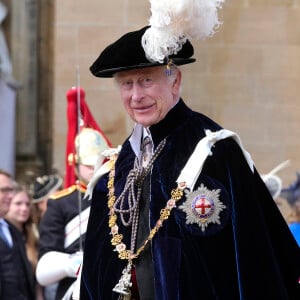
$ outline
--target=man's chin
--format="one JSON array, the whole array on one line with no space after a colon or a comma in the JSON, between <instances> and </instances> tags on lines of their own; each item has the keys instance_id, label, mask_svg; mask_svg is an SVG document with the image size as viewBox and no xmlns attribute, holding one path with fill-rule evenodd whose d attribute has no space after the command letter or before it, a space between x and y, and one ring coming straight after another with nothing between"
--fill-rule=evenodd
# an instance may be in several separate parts
<instances>
[{"instance_id":1,"label":"man's chin","mask_svg":"<svg viewBox=\"0 0 300 300\"><path fill-rule=\"evenodd\" d=\"M137 117L135 120L136 123L140 124L144 127L148 127L156 123L154 119L152 118L147 118L143 116L144 117Z\"/></svg>"}]
</instances>

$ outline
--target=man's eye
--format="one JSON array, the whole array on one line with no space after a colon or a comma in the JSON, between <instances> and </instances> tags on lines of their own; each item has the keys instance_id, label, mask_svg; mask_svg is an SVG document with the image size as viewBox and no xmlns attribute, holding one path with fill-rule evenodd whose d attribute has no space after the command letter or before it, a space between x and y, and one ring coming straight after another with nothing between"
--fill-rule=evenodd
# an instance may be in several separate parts
<instances>
[{"instance_id":1,"label":"man's eye","mask_svg":"<svg viewBox=\"0 0 300 300\"><path fill-rule=\"evenodd\" d=\"M147 78L142 78L140 81L141 85L145 87L146 87L150 86L153 82L154 81L150 78L146 77Z\"/></svg>"},{"instance_id":2,"label":"man's eye","mask_svg":"<svg viewBox=\"0 0 300 300\"><path fill-rule=\"evenodd\" d=\"M132 81L124 81L122 82L121 83L121 87L125 89L130 89L132 86Z\"/></svg>"}]
</instances>

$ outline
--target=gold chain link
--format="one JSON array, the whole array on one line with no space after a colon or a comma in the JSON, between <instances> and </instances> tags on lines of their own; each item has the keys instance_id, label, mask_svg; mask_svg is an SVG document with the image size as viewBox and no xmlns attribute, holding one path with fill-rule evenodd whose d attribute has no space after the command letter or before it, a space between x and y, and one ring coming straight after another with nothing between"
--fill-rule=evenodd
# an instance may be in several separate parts
<instances>
[{"instance_id":1,"label":"gold chain link","mask_svg":"<svg viewBox=\"0 0 300 300\"><path fill-rule=\"evenodd\" d=\"M107 205L110 210L108 224L111 229L112 227L117 228L111 232L112 235L111 244L116 247L116 248L119 253L118 257L123 260L126 259L129 261L138 257L144 250L146 246L153 238L158 231L161 226L162 228L162 223L169 218L172 209L176 206L175 203L181 199L183 195L183 188L178 187L171 191L171 199L167 203L165 208L161 209L160 213L160 217L155 226L150 232L147 238L139 249L137 249L136 253L132 253L128 250L124 249L119 251L117 247L121 245L124 245L122 241L123 239L123 235L118 233L118 227L116 226L117 220L117 216L113 209L113 206L116 200L116 196L114 194L114 171L116 158L115 156L111 158L112 166L111 170L109 174L109 178L107 186L109 190L109 197Z\"/></svg>"}]
</instances>

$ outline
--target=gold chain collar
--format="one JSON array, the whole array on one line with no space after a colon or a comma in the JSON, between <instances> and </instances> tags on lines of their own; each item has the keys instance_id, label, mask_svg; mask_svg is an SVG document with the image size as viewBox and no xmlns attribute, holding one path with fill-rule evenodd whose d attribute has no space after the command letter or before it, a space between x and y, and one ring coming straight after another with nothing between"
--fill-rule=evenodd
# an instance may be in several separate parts
<instances>
[{"instance_id":1,"label":"gold chain collar","mask_svg":"<svg viewBox=\"0 0 300 300\"><path fill-rule=\"evenodd\" d=\"M167 202L166 206L160 212L160 216L153 229L151 229L147 239L143 242L142 246L137 249L136 253L133 253L129 250L127 250L126 246L123 242L123 235L119 233L119 229L117 223L117 216L114 210L114 205L116 198L114 191L115 164L118 155L114 155L110 157L112 165L107 186L109 190L108 197L109 195L108 203L107 203L109 210L109 220L108 224L111 229L111 236L112 234L111 243L113 245L118 253L118 257L122 260L127 259L129 263L130 263L140 255L147 245L153 238L163 224L163 222L169 218L172 209L176 206L176 202L180 200L183 195L183 191L186 186L185 183L179 183L177 188L171 191L171 198Z\"/></svg>"}]
</instances>

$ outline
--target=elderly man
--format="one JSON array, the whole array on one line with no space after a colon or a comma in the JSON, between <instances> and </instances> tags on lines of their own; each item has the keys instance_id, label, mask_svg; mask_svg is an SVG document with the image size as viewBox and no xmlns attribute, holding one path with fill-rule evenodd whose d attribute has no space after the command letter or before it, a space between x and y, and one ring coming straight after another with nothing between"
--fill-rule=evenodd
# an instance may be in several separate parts
<instances>
[{"instance_id":1,"label":"elderly man","mask_svg":"<svg viewBox=\"0 0 300 300\"><path fill-rule=\"evenodd\" d=\"M14 183L11 175L5 171L0 169L0 300L35 300L34 274L26 254L24 242L21 235L17 229L3 219L3 218L8 211L10 203L14 194Z\"/></svg>"},{"instance_id":2,"label":"elderly man","mask_svg":"<svg viewBox=\"0 0 300 300\"><path fill-rule=\"evenodd\" d=\"M297 245L260 176L256 170L250 156L243 148L238 135L225 129L209 118L190 109L181 98L182 72L178 66L194 62L192 44L186 39L181 49L161 62L148 59L142 45L143 37L148 27L126 34L105 49L91 67L92 73L98 77L114 77L125 109L135 123L132 135L123 143L121 151L109 152L110 161L102 167L98 181L93 188L90 215L87 231L81 280L80 300L137 299L157 300L206 299L299 299L300 254ZM149 150L145 150L144 143L146 139Z\"/></svg>"}]
</instances>

